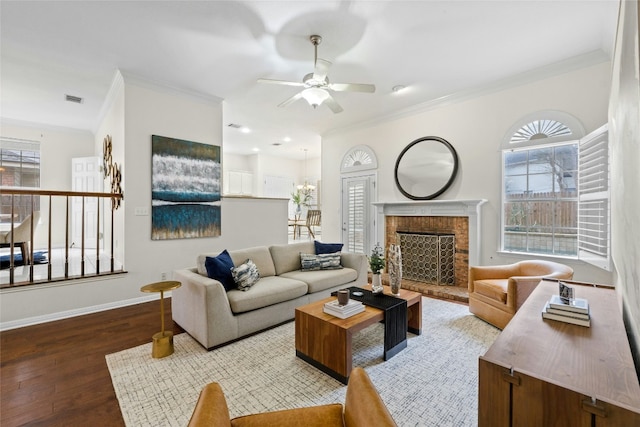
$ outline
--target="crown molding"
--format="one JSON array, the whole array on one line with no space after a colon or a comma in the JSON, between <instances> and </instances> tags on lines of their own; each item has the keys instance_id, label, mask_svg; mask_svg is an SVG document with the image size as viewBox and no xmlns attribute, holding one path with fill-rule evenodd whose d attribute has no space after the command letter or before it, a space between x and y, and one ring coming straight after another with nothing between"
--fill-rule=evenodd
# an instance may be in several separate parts
<instances>
[{"instance_id":1,"label":"crown molding","mask_svg":"<svg viewBox=\"0 0 640 427\"><path fill-rule=\"evenodd\" d=\"M585 54L572 57L565 60L534 69L497 81L477 87L443 96L402 109L390 114L379 116L375 118L330 130L321 136L325 137L370 127L383 122L389 122L446 106L464 102L469 100L526 84L531 83L610 61L612 59L603 50L599 49Z\"/></svg>"},{"instance_id":2,"label":"crown molding","mask_svg":"<svg viewBox=\"0 0 640 427\"><path fill-rule=\"evenodd\" d=\"M222 104L223 98L183 88L172 86L168 84L152 80L129 72L119 71L123 78L125 84L129 84L157 91L180 96L185 96L194 100L201 102L217 104Z\"/></svg>"},{"instance_id":3,"label":"crown molding","mask_svg":"<svg viewBox=\"0 0 640 427\"><path fill-rule=\"evenodd\" d=\"M113 105L116 100L118 95L124 87L124 80L120 70L116 70L114 73L111 84L96 120L92 128L94 135L98 132L100 124L102 123L106 116L109 110Z\"/></svg>"},{"instance_id":4,"label":"crown molding","mask_svg":"<svg viewBox=\"0 0 640 427\"><path fill-rule=\"evenodd\" d=\"M0 118L0 126L15 126L19 127L32 129L37 130L44 130L64 132L70 133L69 132L81 134L92 134L91 130L85 129L73 128L69 127L59 126L43 123L19 120L15 119L8 118L2 117L4 118Z\"/></svg>"}]
</instances>

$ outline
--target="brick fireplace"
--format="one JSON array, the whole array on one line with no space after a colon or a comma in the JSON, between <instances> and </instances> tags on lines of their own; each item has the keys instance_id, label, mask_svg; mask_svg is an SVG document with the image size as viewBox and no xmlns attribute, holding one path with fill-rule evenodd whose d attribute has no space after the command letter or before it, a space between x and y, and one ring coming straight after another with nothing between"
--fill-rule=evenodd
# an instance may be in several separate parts
<instances>
[{"instance_id":1,"label":"brick fireplace","mask_svg":"<svg viewBox=\"0 0 640 427\"><path fill-rule=\"evenodd\" d=\"M401 244L401 235L417 235L452 236L454 248L453 255L453 280L448 283L434 283L433 280L426 279L403 281L403 286L426 294L465 301L468 282L468 271L469 265L478 265L479 259L480 237L480 206L487 200L447 200L425 201L390 202L373 203L377 209L377 220L376 224L377 238L380 243L384 242L384 246L387 250L390 244ZM426 276L438 276L435 272ZM433 260L428 262L433 265Z\"/></svg>"},{"instance_id":2,"label":"brick fireplace","mask_svg":"<svg viewBox=\"0 0 640 427\"><path fill-rule=\"evenodd\" d=\"M388 248L390 244L400 244L401 234L428 235L452 235L454 238L454 259L453 263L454 277L453 283L455 286L468 287L469 250L468 227L468 217L426 216L385 216L385 248ZM435 284L440 284L430 280L422 280L413 278L415 280ZM438 276L435 272L431 276ZM403 252L403 264L404 262L404 250ZM431 268L436 268L435 265Z\"/></svg>"}]
</instances>

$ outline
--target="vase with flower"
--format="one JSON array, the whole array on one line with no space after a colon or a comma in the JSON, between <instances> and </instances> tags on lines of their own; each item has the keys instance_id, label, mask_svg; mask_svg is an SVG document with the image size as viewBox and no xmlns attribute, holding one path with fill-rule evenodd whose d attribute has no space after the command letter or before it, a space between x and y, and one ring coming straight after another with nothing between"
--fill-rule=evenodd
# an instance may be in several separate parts
<instances>
[{"instance_id":1,"label":"vase with flower","mask_svg":"<svg viewBox=\"0 0 640 427\"><path fill-rule=\"evenodd\" d=\"M309 207L312 197L310 190L302 188L298 188L295 192L291 194L291 199L296 207L295 215L297 220L299 218L302 212L302 207Z\"/></svg>"},{"instance_id":2,"label":"vase with flower","mask_svg":"<svg viewBox=\"0 0 640 427\"><path fill-rule=\"evenodd\" d=\"M372 273L372 294L383 294L383 287L381 279L381 272L384 268L385 265L384 252L383 248L377 244L373 249L370 257L369 258L369 263L370 269Z\"/></svg>"}]
</instances>

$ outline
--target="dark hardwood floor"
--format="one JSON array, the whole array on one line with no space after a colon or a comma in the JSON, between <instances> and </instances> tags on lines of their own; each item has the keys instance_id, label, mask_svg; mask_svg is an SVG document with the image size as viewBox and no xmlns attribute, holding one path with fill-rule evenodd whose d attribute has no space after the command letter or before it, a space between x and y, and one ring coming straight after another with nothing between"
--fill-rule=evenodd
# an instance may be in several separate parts
<instances>
[{"instance_id":1,"label":"dark hardwood floor","mask_svg":"<svg viewBox=\"0 0 640 427\"><path fill-rule=\"evenodd\" d=\"M160 301L151 302L63 320L6 331L0 333L0 423L1 427L24 426L125 426L106 363L105 355L150 342L152 335L160 330ZM184 331L171 320L171 298L165 300L165 325L173 327L174 335Z\"/></svg>"}]
</instances>

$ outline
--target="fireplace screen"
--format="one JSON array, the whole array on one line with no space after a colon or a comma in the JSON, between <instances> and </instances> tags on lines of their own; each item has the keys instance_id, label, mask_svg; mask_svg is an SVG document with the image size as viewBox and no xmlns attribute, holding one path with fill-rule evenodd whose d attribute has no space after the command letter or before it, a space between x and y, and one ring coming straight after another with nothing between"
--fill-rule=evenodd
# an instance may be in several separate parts
<instances>
[{"instance_id":1,"label":"fireplace screen","mask_svg":"<svg viewBox=\"0 0 640 427\"><path fill-rule=\"evenodd\" d=\"M402 257L403 278L411 280L441 285L455 285L455 236L450 234L398 233Z\"/></svg>"}]
</instances>

